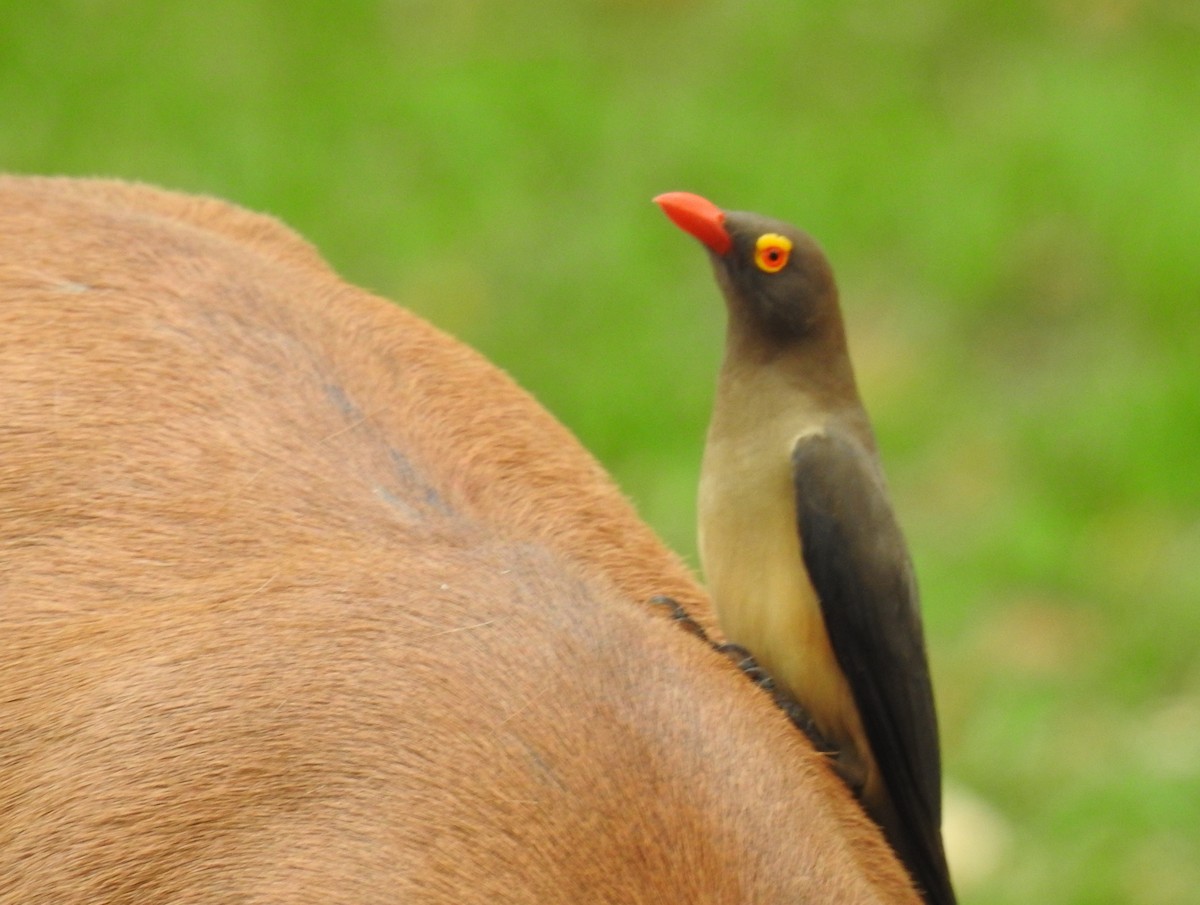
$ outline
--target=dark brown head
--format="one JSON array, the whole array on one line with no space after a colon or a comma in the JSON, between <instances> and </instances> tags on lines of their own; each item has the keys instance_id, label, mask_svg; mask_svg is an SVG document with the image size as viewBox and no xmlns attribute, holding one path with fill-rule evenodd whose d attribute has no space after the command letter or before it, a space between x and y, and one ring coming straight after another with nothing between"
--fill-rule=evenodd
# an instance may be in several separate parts
<instances>
[{"instance_id":1,"label":"dark brown head","mask_svg":"<svg viewBox=\"0 0 1200 905\"><path fill-rule=\"evenodd\" d=\"M657 196L654 200L675 223L701 241L708 248L729 309L731 333L745 333L745 339L763 344L776 351L813 342L845 344L835 282L830 265L821 249L810 236L788 224L751 213L724 211L700 196L678 191Z\"/></svg>"}]
</instances>

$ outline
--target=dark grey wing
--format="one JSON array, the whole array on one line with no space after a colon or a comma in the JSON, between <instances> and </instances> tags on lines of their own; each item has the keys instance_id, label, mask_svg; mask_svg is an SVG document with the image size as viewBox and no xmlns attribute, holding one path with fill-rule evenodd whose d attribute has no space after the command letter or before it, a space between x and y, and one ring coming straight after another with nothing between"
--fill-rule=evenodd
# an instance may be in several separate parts
<instances>
[{"instance_id":1,"label":"dark grey wing","mask_svg":"<svg viewBox=\"0 0 1200 905\"><path fill-rule=\"evenodd\" d=\"M906 545L885 492L882 477L870 454L854 438L832 432L802 438L793 449L792 459L797 515L805 566L818 597L832 649L847 678L882 777L896 812L894 821L875 816L931 903L954 903L941 837L941 771L937 725L914 578Z\"/></svg>"}]
</instances>

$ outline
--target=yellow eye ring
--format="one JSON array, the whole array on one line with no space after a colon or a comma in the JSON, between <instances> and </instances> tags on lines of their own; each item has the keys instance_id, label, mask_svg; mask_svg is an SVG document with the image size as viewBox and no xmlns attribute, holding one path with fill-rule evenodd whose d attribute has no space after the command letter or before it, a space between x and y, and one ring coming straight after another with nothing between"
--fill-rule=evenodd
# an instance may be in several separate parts
<instances>
[{"instance_id":1,"label":"yellow eye ring","mask_svg":"<svg viewBox=\"0 0 1200 905\"><path fill-rule=\"evenodd\" d=\"M756 264L763 272L772 273L780 271L787 264L793 244L789 239L779 234L768 233L762 235L757 239L754 258Z\"/></svg>"}]
</instances>

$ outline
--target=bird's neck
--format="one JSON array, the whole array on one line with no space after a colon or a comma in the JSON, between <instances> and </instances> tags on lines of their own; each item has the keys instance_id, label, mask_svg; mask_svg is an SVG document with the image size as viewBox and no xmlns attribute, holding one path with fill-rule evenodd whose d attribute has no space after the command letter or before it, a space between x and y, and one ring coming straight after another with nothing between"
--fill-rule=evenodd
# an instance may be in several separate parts
<instances>
[{"instance_id":1,"label":"bird's neck","mask_svg":"<svg viewBox=\"0 0 1200 905\"><path fill-rule=\"evenodd\" d=\"M810 333L784 341L765 335L744 319L731 314L728 325L724 356L718 381L718 388L743 388L737 395L760 393L779 398L783 405L790 396L794 403L802 396L815 408L830 413L862 407L841 321L837 319L821 324Z\"/></svg>"}]
</instances>

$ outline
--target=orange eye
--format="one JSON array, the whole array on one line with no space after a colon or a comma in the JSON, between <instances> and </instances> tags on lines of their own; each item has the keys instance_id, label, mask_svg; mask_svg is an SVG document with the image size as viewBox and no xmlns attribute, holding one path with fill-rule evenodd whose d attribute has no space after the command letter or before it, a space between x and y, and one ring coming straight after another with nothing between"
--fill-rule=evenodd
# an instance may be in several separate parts
<instances>
[{"instance_id":1,"label":"orange eye","mask_svg":"<svg viewBox=\"0 0 1200 905\"><path fill-rule=\"evenodd\" d=\"M756 243L755 254L755 263L763 272L774 273L782 269L787 264L792 247L792 242L782 235L767 233L759 237Z\"/></svg>"}]
</instances>

